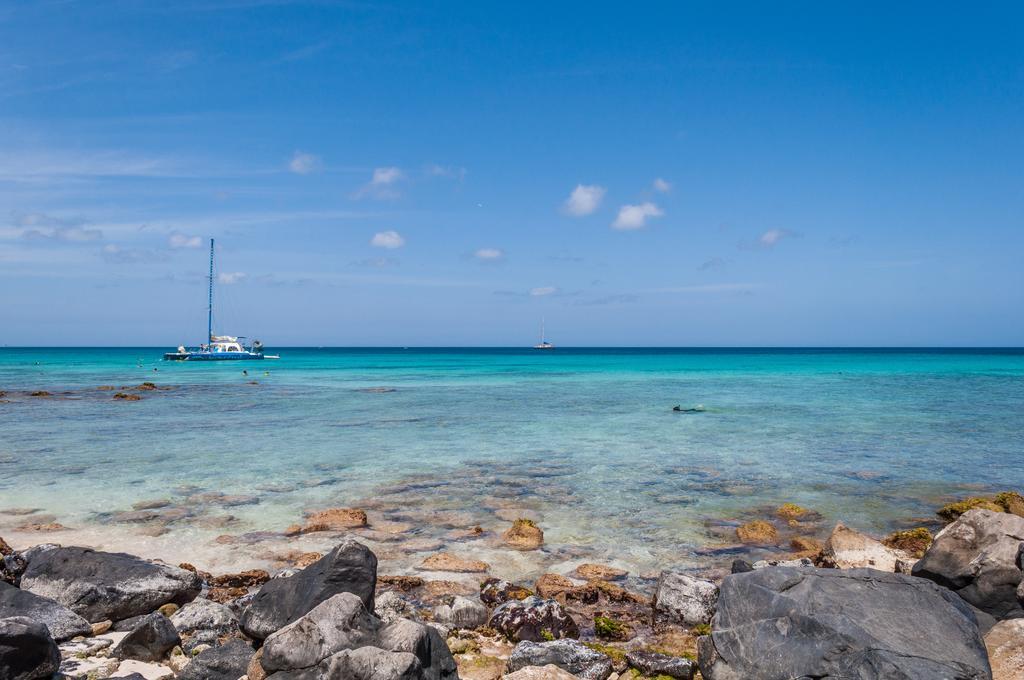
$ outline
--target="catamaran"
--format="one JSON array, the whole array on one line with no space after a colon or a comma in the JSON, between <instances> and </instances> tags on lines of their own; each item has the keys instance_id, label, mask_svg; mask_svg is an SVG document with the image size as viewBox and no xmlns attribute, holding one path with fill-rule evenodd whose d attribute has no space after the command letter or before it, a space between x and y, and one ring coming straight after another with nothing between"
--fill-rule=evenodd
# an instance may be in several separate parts
<instances>
[{"instance_id":1,"label":"catamaran","mask_svg":"<svg viewBox=\"0 0 1024 680\"><path fill-rule=\"evenodd\" d=\"M179 346L176 351L164 353L164 360L187 361L235 360L252 360L275 359L280 358L275 355L264 355L263 346L259 340L254 340L249 347L244 346L244 336L213 335L212 329L214 279L214 239L210 239L210 259L208 283L208 323L207 334L208 342L195 349L188 349L183 345Z\"/></svg>"},{"instance_id":2,"label":"catamaran","mask_svg":"<svg viewBox=\"0 0 1024 680\"><path fill-rule=\"evenodd\" d=\"M545 325L543 317L542 319L540 339L540 344L534 345L534 349L543 350L551 350L555 348L553 344L547 341L545 337Z\"/></svg>"}]
</instances>

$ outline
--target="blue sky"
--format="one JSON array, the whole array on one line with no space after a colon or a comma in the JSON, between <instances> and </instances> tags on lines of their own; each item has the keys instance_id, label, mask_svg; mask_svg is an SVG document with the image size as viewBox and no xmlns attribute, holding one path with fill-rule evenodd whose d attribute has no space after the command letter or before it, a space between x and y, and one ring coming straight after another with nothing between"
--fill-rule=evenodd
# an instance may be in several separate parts
<instances>
[{"instance_id":1,"label":"blue sky","mask_svg":"<svg viewBox=\"0 0 1024 680\"><path fill-rule=\"evenodd\" d=\"M1018 3L860 3L846 8L813 3L377 3L282 0L11 2L0 5L0 344L193 344L203 339L207 239L218 240L217 331L260 337L274 345L522 345L534 342L543 316L552 342L564 345L1023 345L1024 331L1024 11Z\"/></svg>"}]
</instances>

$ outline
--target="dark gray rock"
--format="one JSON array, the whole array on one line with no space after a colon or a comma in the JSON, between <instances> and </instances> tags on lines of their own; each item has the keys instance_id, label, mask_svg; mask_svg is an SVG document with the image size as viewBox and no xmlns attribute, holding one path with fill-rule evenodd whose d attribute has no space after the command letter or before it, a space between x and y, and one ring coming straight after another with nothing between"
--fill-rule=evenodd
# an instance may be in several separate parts
<instances>
[{"instance_id":1,"label":"dark gray rock","mask_svg":"<svg viewBox=\"0 0 1024 680\"><path fill-rule=\"evenodd\" d=\"M135 629L148 614L134 616L114 622L109 630L113 632L129 632Z\"/></svg>"},{"instance_id":2,"label":"dark gray rock","mask_svg":"<svg viewBox=\"0 0 1024 680\"><path fill-rule=\"evenodd\" d=\"M530 641L519 642L514 649L507 664L507 672L512 673L527 667L552 664L584 680L606 680L614 670L612 660L606 655L596 651L575 640L564 639L539 643Z\"/></svg>"},{"instance_id":3,"label":"dark gray rock","mask_svg":"<svg viewBox=\"0 0 1024 680\"><path fill-rule=\"evenodd\" d=\"M169 602L183 604L191 600L201 591L201 580L195 573L167 565L153 563L125 553L107 553L79 547L60 547L38 551L32 555L21 580L21 589L55 600L91 622L110 620L115 621L150 612Z\"/></svg>"},{"instance_id":4,"label":"dark gray rock","mask_svg":"<svg viewBox=\"0 0 1024 680\"><path fill-rule=\"evenodd\" d=\"M290 577L273 579L265 583L241 616L240 627L249 636L256 639L264 639L274 632L303 616L319 604L339 593L352 593L359 597L368 611L373 611L377 563L376 556L365 546L352 539L346 539L321 559Z\"/></svg>"},{"instance_id":5,"label":"dark gray rock","mask_svg":"<svg viewBox=\"0 0 1024 680\"><path fill-rule=\"evenodd\" d=\"M113 676L107 679L109 680L147 680L146 677L139 673L131 673L130 675L124 676Z\"/></svg>"},{"instance_id":6,"label":"dark gray rock","mask_svg":"<svg viewBox=\"0 0 1024 680\"><path fill-rule=\"evenodd\" d=\"M1024 540L1024 518L1012 514L976 509L965 513L938 533L927 552L913 567L913 575L929 579L955 592L967 602L998 620L1024 617L1024 609L1016 594L1022 580L1022 572L1017 560L1021 544Z\"/></svg>"},{"instance_id":7,"label":"dark gray rock","mask_svg":"<svg viewBox=\"0 0 1024 680\"><path fill-rule=\"evenodd\" d=\"M295 671L284 671L268 676L269 680L423 680L423 673L418 658L413 654L406 652L392 652L372 647L363 647L355 650L343 650L326 659L314 668Z\"/></svg>"},{"instance_id":8,"label":"dark gray rock","mask_svg":"<svg viewBox=\"0 0 1024 680\"><path fill-rule=\"evenodd\" d=\"M627 653L626 660L629 665L647 676L655 676L662 675L683 680L693 680L697 667L696 663L690 659L665 655L652 652L639 650Z\"/></svg>"},{"instance_id":9,"label":"dark gray rock","mask_svg":"<svg viewBox=\"0 0 1024 680\"><path fill-rule=\"evenodd\" d=\"M0 677L4 680L47 680L58 671L60 663L60 655L58 647L45 625L24 617L8 617L0 620Z\"/></svg>"},{"instance_id":10,"label":"dark gray rock","mask_svg":"<svg viewBox=\"0 0 1024 680\"><path fill-rule=\"evenodd\" d=\"M236 680L246 674L249 663L255 652L247 642L239 640L233 640L223 645L205 650L193 658L177 676L177 680Z\"/></svg>"},{"instance_id":11,"label":"dark gray rock","mask_svg":"<svg viewBox=\"0 0 1024 680\"><path fill-rule=\"evenodd\" d=\"M742 559L734 559L731 565L731 573L745 573L753 570L753 565L749 561Z\"/></svg>"},{"instance_id":12,"label":"dark gray rock","mask_svg":"<svg viewBox=\"0 0 1024 680\"><path fill-rule=\"evenodd\" d=\"M0 560L0 582L4 582L10 585L16 586L20 586L20 579L27 566L27 561L21 553L13 552L11 554L5 555Z\"/></svg>"},{"instance_id":13,"label":"dark gray rock","mask_svg":"<svg viewBox=\"0 0 1024 680\"><path fill-rule=\"evenodd\" d=\"M230 607L204 598L197 598L181 608L170 617L171 622L182 637L181 646L186 653L191 653L194 648L202 644L217 646L227 639L240 637L237 626L237 617Z\"/></svg>"},{"instance_id":14,"label":"dark gray rock","mask_svg":"<svg viewBox=\"0 0 1024 680\"><path fill-rule=\"evenodd\" d=\"M487 578L481 585L480 598L483 603L489 606L496 606L511 600L518 600L531 595L533 593L524 587L516 585L506 580L497 578Z\"/></svg>"},{"instance_id":15,"label":"dark gray rock","mask_svg":"<svg viewBox=\"0 0 1024 680\"><path fill-rule=\"evenodd\" d=\"M655 597L655 611L659 617L665 620L690 626L709 623L715 612L719 588L713 582L693 577L684 573L673 571L663 571L660 576Z\"/></svg>"},{"instance_id":16,"label":"dark gray rock","mask_svg":"<svg viewBox=\"0 0 1024 680\"><path fill-rule=\"evenodd\" d=\"M340 593L320 604L301 618L269 636L264 643L260 662L263 669L274 678L288 677L307 668L310 678L335 677L323 675L328 667L355 663L364 657L337 657L339 651L375 648L389 653L408 652L417 660L411 667L400 658L382 657L388 665L412 673L418 680L456 680L456 665L445 642L432 627L405 619L397 619L386 625L368 612L359 597L351 593Z\"/></svg>"},{"instance_id":17,"label":"dark gray rock","mask_svg":"<svg viewBox=\"0 0 1024 680\"><path fill-rule=\"evenodd\" d=\"M532 596L522 600L510 600L499 606L492 615L488 625L514 641L531 641L538 642L548 639L575 638L579 636L578 625L559 603L554 600L546 600L536 596Z\"/></svg>"},{"instance_id":18,"label":"dark gray rock","mask_svg":"<svg viewBox=\"0 0 1024 680\"><path fill-rule=\"evenodd\" d=\"M171 649L180 643L180 638L176 629L167 617L159 613L154 613L143 618L138 625L115 645L110 654L118 659L134 659L142 661L158 661L164 658Z\"/></svg>"},{"instance_id":19,"label":"dark gray rock","mask_svg":"<svg viewBox=\"0 0 1024 680\"><path fill-rule=\"evenodd\" d=\"M971 609L953 593L927 580L869 569L837 570L833 569L770 567L747 573L728 575L722 583L712 634L698 639L699 665L704 680L736 680L754 678L769 680L814 677L901 680L944 678L963 680L988 680L992 677L986 652Z\"/></svg>"},{"instance_id":20,"label":"dark gray rock","mask_svg":"<svg viewBox=\"0 0 1024 680\"><path fill-rule=\"evenodd\" d=\"M14 587L6 583L0 582L0 618L23 616L46 625L52 637L59 643L77 636L91 634L91 625L83 618L57 602Z\"/></svg>"}]
</instances>

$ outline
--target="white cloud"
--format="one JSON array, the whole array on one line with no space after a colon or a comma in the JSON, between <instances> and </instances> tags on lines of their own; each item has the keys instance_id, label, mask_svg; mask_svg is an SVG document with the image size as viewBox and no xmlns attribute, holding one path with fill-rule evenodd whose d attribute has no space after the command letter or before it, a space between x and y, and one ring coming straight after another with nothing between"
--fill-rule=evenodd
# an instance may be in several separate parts
<instances>
[{"instance_id":1,"label":"white cloud","mask_svg":"<svg viewBox=\"0 0 1024 680\"><path fill-rule=\"evenodd\" d=\"M247 274L243 272L220 272L217 281L222 284L229 285L240 283L247 278Z\"/></svg>"},{"instance_id":2,"label":"white cloud","mask_svg":"<svg viewBox=\"0 0 1024 680\"><path fill-rule=\"evenodd\" d=\"M672 188L672 184L664 179L659 177L654 180L653 185L654 190L661 193L666 193L670 192Z\"/></svg>"},{"instance_id":3,"label":"white cloud","mask_svg":"<svg viewBox=\"0 0 1024 680\"><path fill-rule=\"evenodd\" d=\"M761 287L761 284L753 283L718 283L716 284L705 284L662 288L654 289L649 292L656 293L727 293L731 292L738 293L748 293Z\"/></svg>"},{"instance_id":4,"label":"white cloud","mask_svg":"<svg viewBox=\"0 0 1024 680\"><path fill-rule=\"evenodd\" d=\"M503 259L505 254L503 250L496 248L479 248L474 254L475 257L481 260L492 261Z\"/></svg>"},{"instance_id":5,"label":"white cloud","mask_svg":"<svg viewBox=\"0 0 1024 680\"><path fill-rule=\"evenodd\" d=\"M584 216L589 215L597 210L606 192L606 188L596 185L587 185L579 184L571 193L569 197L565 202L563 206L563 211L567 214L574 216Z\"/></svg>"},{"instance_id":6,"label":"white cloud","mask_svg":"<svg viewBox=\"0 0 1024 680\"><path fill-rule=\"evenodd\" d=\"M294 173L305 175L320 169L321 161L318 156L305 152L299 151L295 151L293 156L288 165L289 170Z\"/></svg>"},{"instance_id":7,"label":"white cloud","mask_svg":"<svg viewBox=\"0 0 1024 680\"><path fill-rule=\"evenodd\" d=\"M405 239L399 233L393 230L387 230L389 231L379 232L374 235L370 242L372 246L390 249L396 249L405 245Z\"/></svg>"},{"instance_id":8,"label":"white cloud","mask_svg":"<svg viewBox=\"0 0 1024 680\"><path fill-rule=\"evenodd\" d=\"M358 199L367 196L378 199L393 199L398 198L400 194L394 186L405 177L403 171L397 167L380 167L374 169L371 181L358 190L353 197Z\"/></svg>"},{"instance_id":9,"label":"white cloud","mask_svg":"<svg viewBox=\"0 0 1024 680\"><path fill-rule=\"evenodd\" d=\"M639 229L644 227L648 218L656 218L664 215L663 211L653 203L649 202L636 205L625 205L620 208L617 217L611 226L616 229L621 230L632 230Z\"/></svg>"},{"instance_id":10,"label":"white cloud","mask_svg":"<svg viewBox=\"0 0 1024 680\"><path fill-rule=\"evenodd\" d=\"M765 248L771 248L773 247L784 238L794 235L791 231L784 229L770 229L761 234L757 242L760 247Z\"/></svg>"},{"instance_id":11,"label":"white cloud","mask_svg":"<svg viewBox=\"0 0 1024 680\"><path fill-rule=\"evenodd\" d=\"M530 290L530 296L537 297L547 296L555 293L558 289L553 286L545 286L543 287L535 287Z\"/></svg>"},{"instance_id":12,"label":"white cloud","mask_svg":"<svg viewBox=\"0 0 1024 680\"><path fill-rule=\"evenodd\" d=\"M170 234L168 238L168 246L173 249L198 248L202 246L202 240L200 236L192 236L176 231Z\"/></svg>"}]
</instances>

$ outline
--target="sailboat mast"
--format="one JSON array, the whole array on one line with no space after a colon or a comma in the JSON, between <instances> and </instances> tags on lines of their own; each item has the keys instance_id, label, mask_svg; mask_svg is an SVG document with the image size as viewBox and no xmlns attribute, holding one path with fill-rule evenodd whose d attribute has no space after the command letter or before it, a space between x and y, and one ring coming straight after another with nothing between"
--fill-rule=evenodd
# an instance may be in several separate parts
<instances>
[{"instance_id":1,"label":"sailboat mast","mask_svg":"<svg viewBox=\"0 0 1024 680\"><path fill-rule=\"evenodd\" d=\"M545 341L545 320L543 316L542 318L541 331L541 343L543 344Z\"/></svg>"},{"instance_id":2,"label":"sailboat mast","mask_svg":"<svg viewBox=\"0 0 1024 680\"><path fill-rule=\"evenodd\" d=\"M213 291L214 243L214 239L210 239L210 261L209 268L208 291L208 322L207 343L212 342L212 322L213 300Z\"/></svg>"}]
</instances>

